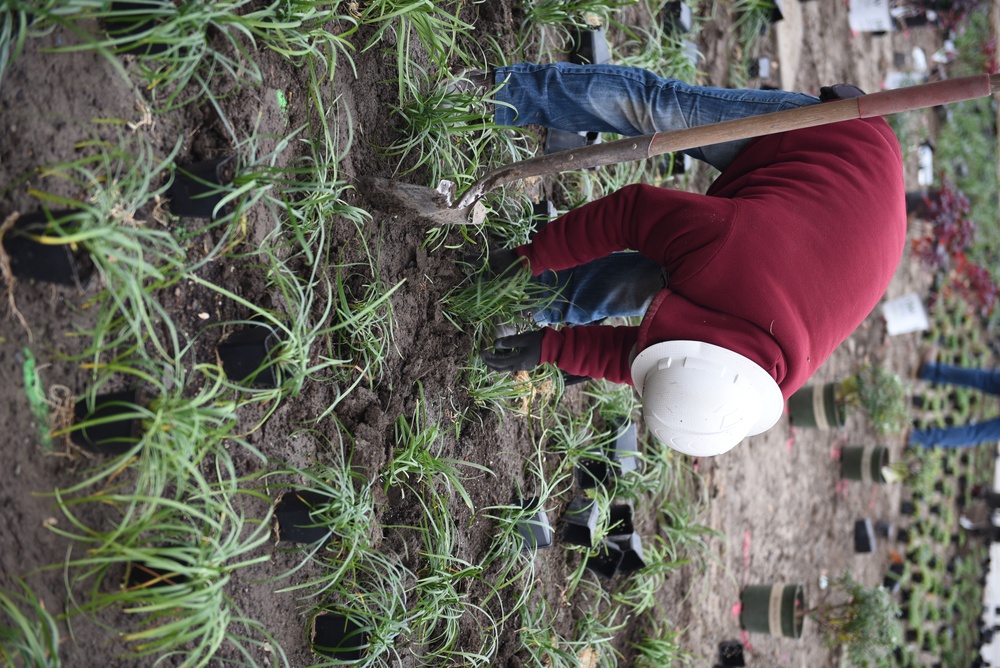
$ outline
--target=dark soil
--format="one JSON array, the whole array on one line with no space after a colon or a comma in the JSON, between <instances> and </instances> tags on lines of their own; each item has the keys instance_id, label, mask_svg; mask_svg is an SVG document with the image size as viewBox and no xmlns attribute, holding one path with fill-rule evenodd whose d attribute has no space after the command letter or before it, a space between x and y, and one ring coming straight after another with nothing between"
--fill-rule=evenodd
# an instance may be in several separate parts
<instances>
[{"instance_id":1,"label":"dark soil","mask_svg":"<svg viewBox=\"0 0 1000 668\"><path fill-rule=\"evenodd\" d=\"M342 442L357 470L374 479L392 455L396 419L413 416L422 391L429 418L442 424L447 435L441 455L488 466L494 475L472 476L466 485L477 510L474 516L457 496L449 503L460 531L453 556L474 563L488 550L494 523L481 510L533 492L525 468L532 441L527 420L485 412L453 433L454 407L468 407L461 371L477 343L441 315L440 299L466 276L457 263L461 250L426 251L420 221L373 212L365 234L380 245L378 276L388 286L406 281L392 298L395 332L381 378L359 384L320 427L329 441L294 434L333 402L336 389L311 382L298 397L287 401L248 440L270 459L301 467ZM859 418L839 433L792 432L786 420L719 459L697 462L709 503L703 522L720 533L705 560L680 569L660 594L665 617L683 632L681 644L695 655L694 666L711 665L719 642L741 636L733 608L743 584L802 581L814 593L821 573L835 575L849 567L864 584L880 583L887 564L887 547L872 555L855 555L852 540L854 520L863 517L894 519L900 491L858 483L841 489L832 448L872 438ZM49 493L76 483L90 461L42 452L21 379L25 347L39 360L43 385L83 390L89 372L65 358L83 349L72 333L89 325L85 304L100 288L92 284L83 291L20 283L14 295L31 333L7 313L0 325L0 423L9 457L0 484L0 587L24 577L52 613L70 609L86 595L82 584L68 597L60 564L81 550L48 528L72 529ZM28 43L0 87L0 217L39 209L30 187L75 196L72 186L39 174L38 167L79 155L78 143L96 136L114 140L124 127L92 122L96 119L139 120L146 93L122 80L100 54L46 52L47 48L72 42L73 35L60 31ZM913 38L933 42L935 35L850 36L845 3L826 0L796 6L798 29L782 37L805 45L797 62L780 62L780 83L792 69L792 85L807 91L843 79L876 90L894 47L906 49ZM344 176L391 176L391 166L374 147L389 145L397 136L396 120L386 111L397 102L392 48L356 52L357 78L348 67L338 68L331 90L340 96L358 134L343 163ZM247 617L260 621L285 650L292 666L310 665L301 600L279 590L291 582L270 580L297 564L297 557L275 549L270 563L237 571L228 593ZM300 72L271 54L259 53L265 85L235 90L222 104L238 136L282 132L303 122ZM164 156L182 136L178 161L191 162L231 154L234 144L211 108L192 104L140 128ZM186 282L163 298L180 330L197 341L194 358L211 362L214 345L228 330L216 324L245 317L235 306ZM917 334L888 339L879 311L874 313L816 374L819 382L847 375L862 358L880 359L908 375L916 358ZM102 613L98 620L76 615L61 644L63 666L149 666L121 656L125 649L115 630L133 628L126 614ZM411 570L418 571L417 510L411 498L374 486L380 515L372 532L385 552L395 552ZM753 637L754 665L835 666L836 657L808 625L801 641ZM555 631L568 635L581 612L559 598L579 556L557 547L537 554L536 593L562 612ZM234 258L208 265L203 276L268 307L273 299L256 268ZM513 48L521 16L514 0L494 0L465 7L463 17ZM715 16L699 34L706 84L728 85L727 16ZM330 220L327 240L347 264L362 259L353 222ZM523 666L517 619L504 625L494 666ZM888 292L889 298L927 289L928 277L906 259ZM639 639L649 620L636 620L615 643L629 665L632 655L626 641ZM268 217L250 212L250 244L259 243L268 231ZM636 509L639 533L656 532L653 509ZM276 90L289 92L289 116L286 120L274 100ZM773 35L762 48L776 60L781 50ZM568 405L582 405L580 386L567 390ZM348 284L360 291L370 278L361 270ZM571 495L565 493L549 515L556 518ZM481 600L487 592L471 589L469 601ZM889 442L897 456L903 444L897 437ZM463 632L474 634L476 620L469 619ZM355 43L362 46L370 35L361 30ZM248 457L240 463L249 470L258 464ZM260 416L247 410L245 424ZM406 653L402 665L417 665ZM251 504L248 514L265 512Z\"/></svg>"}]
</instances>

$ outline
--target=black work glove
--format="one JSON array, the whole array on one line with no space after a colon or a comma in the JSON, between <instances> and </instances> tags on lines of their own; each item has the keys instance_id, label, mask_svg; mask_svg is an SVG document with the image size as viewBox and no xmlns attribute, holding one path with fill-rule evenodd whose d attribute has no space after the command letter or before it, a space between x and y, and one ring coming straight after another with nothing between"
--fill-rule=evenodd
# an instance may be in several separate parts
<instances>
[{"instance_id":1,"label":"black work glove","mask_svg":"<svg viewBox=\"0 0 1000 668\"><path fill-rule=\"evenodd\" d=\"M826 101L840 99L847 99L854 98L865 95L864 91L853 85L844 83L840 83L832 86L821 87L820 92L820 97L821 101Z\"/></svg>"},{"instance_id":2,"label":"black work glove","mask_svg":"<svg viewBox=\"0 0 1000 668\"><path fill-rule=\"evenodd\" d=\"M481 357L487 366L496 371L525 371L536 367L540 365L543 331L536 330L515 335L497 338L494 342L493 351L485 350L481 352Z\"/></svg>"}]
</instances>

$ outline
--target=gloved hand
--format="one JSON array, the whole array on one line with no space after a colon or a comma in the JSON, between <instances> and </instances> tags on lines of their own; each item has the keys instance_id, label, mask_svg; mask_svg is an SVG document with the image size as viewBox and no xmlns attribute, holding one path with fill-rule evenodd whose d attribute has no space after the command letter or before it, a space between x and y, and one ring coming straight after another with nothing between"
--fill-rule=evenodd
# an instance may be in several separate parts
<instances>
[{"instance_id":1,"label":"gloved hand","mask_svg":"<svg viewBox=\"0 0 1000 668\"><path fill-rule=\"evenodd\" d=\"M481 356L486 365L495 371L523 371L535 368L540 365L543 331L536 330L514 335L498 338L494 341L493 350L485 350L481 352Z\"/></svg>"},{"instance_id":2,"label":"gloved hand","mask_svg":"<svg viewBox=\"0 0 1000 668\"><path fill-rule=\"evenodd\" d=\"M844 83L841 83L826 87L821 87L820 92L820 99L824 101L855 98L866 94L861 89L853 85Z\"/></svg>"}]
</instances>

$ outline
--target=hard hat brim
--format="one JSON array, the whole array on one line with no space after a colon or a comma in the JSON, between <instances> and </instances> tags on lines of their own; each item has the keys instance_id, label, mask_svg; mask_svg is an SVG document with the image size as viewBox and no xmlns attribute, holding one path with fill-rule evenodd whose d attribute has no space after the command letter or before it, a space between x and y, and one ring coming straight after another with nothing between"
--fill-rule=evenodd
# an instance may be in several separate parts
<instances>
[{"instance_id":1,"label":"hard hat brim","mask_svg":"<svg viewBox=\"0 0 1000 668\"><path fill-rule=\"evenodd\" d=\"M643 392L646 376L661 360L672 357L681 359L690 356L701 356L712 357L730 367L742 378L751 384L760 399L761 409L755 422L747 434L749 436L759 434L771 428L780 418L784 410L784 400L779 386L772 376L759 365L743 355L719 346L699 341L678 340L658 343L645 349L634 358L631 367L632 382L641 397Z\"/></svg>"}]
</instances>

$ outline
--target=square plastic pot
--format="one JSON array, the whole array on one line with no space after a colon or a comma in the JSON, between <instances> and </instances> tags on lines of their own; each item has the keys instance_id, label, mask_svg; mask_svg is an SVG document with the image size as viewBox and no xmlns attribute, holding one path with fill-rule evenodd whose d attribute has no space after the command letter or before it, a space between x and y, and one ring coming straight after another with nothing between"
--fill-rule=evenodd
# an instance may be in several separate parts
<instances>
[{"instance_id":1,"label":"square plastic pot","mask_svg":"<svg viewBox=\"0 0 1000 668\"><path fill-rule=\"evenodd\" d=\"M608 43L606 29L603 25L595 28L577 28L573 34L573 46L569 58L571 63L582 65L594 64L598 65L609 63L611 59L610 47Z\"/></svg>"},{"instance_id":2,"label":"square plastic pot","mask_svg":"<svg viewBox=\"0 0 1000 668\"><path fill-rule=\"evenodd\" d=\"M856 553L870 553L875 551L876 539L872 523L870 519L860 519L855 522L854 533L854 545Z\"/></svg>"},{"instance_id":3,"label":"square plastic pot","mask_svg":"<svg viewBox=\"0 0 1000 668\"><path fill-rule=\"evenodd\" d=\"M229 164L236 156L231 155L222 158L200 162L185 166L179 166L175 169L172 182L166 193L169 200L169 209L173 214L183 217L205 218L214 219L218 217L215 210L226 194L221 188L231 180L227 174ZM223 207L217 214L225 216L227 207Z\"/></svg>"},{"instance_id":4,"label":"square plastic pot","mask_svg":"<svg viewBox=\"0 0 1000 668\"><path fill-rule=\"evenodd\" d=\"M598 508L594 500L583 497L577 497L571 501L562 517L563 522L562 537L565 542L589 548L593 546L598 520Z\"/></svg>"},{"instance_id":5,"label":"square plastic pot","mask_svg":"<svg viewBox=\"0 0 1000 668\"><path fill-rule=\"evenodd\" d=\"M312 650L317 654L340 661L356 661L364 658L368 646L370 625L361 623L353 616L334 613L321 613L314 617L311 624L310 641Z\"/></svg>"},{"instance_id":6,"label":"square plastic pot","mask_svg":"<svg viewBox=\"0 0 1000 668\"><path fill-rule=\"evenodd\" d=\"M329 503L329 497L309 490L292 490L283 493L274 504L274 528L276 539L281 542L312 544L320 541L327 542L331 537L330 530L323 526L317 526L319 520L313 511Z\"/></svg>"},{"instance_id":7,"label":"square plastic pot","mask_svg":"<svg viewBox=\"0 0 1000 668\"><path fill-rule=\"evenodd\" d=\"M118 392L102 394L96 397L91 411L87 399L82 399L76 402L74 410L74 425L85 425L79 428L75 427L70 433L72 442L78 446L93 453L117 456L129 452L141 438L141 418L137 416L141 406L145 405L145 399L139 390L131 389Z\"/></svg>"},{"instance_id":8,"label":"square plastic pot","mask_svg":"<svg viewBox=\"0 0 1000 668\"><path fill-rule=\"evenodd\" d=\"M645 567L646 563L644 559L641 541L641 538L638 533L634 532L625 538L617 538L612 541L618 546L622 553L622 559L618 569L618 573L632 573Z\"/></svg>"},{"instance_id":9,"label":"square plastic pot","mask_svg":"<svg viewBox=\"0 0 1000 668\"><path fill-rule=\"evenodd\" d=\"M140 562L129 562L127 566L126 585L128 589L143 589L153 587L161 587L174 586L186 583L188 578L171 570L156 568Z\"/></svg>"},{"instance_id":10,"label":"square plastic pot","mask_svg":"<svg viewBox=\"0 0 1000 668\"><path fill-rule=\"evenodd\" d=\"M11 271L15 278L23 280L32 280L62 285L74 286L81 289L93 273L94 266L88 253L81 249L74 252L69 244L48 244L37 241L38 236L52 235L49 216L42 212L23 214L3 236L3 250L9 257ZM60 220L72 215L74 210L50 211L51 220Z\"/></svg>"},{"instance_id":11,"label":"square plastic pot","mask_svg":"<svg viewBox=\"0 0 1000 668\"><path fill-rule=\"evenodd\" d=\"M634 533L633 516L633 510L631 506L627 504L616 504L611 506L609 513L609 528L608 537L612 539L626 539Z\"/></svg>"},{"instance_id":12,"label":"square plastic pot","mask_svg":"<svg viewBox=\"0 0 1000 668\"><path fill-rule=\"evenodd\" d=\"M602 459L585 457L580 460L575 468L575 475L577 486L582 489L592 489L605 484L608 480L610 476L610 472L608 463Z\"/></svg>"},{"instance_id":13,"label":"square plastic pot","mask_svg":"<svg viewBox=\"0 0 1000 668\"><path fill-rule=\"evenodd\" d=\"M692 10L686 3L680 0L675 0L666 3L660 13L661 23L664 31L675 35L690 32L693 24L692 19Z\"/></svg>"},{"instance_id":14,"label":"square plastic pot","mask_svg":"<svg viewBox=\"0 0 1000 668\"><path fill-rule=\"evenodd\" d=\"M740 668L745 667L744 650L743 646L740 641L734 640L721 642L718 647L719 665L722 668Z\"/></svg>"},{"instance_id":15,"label":"square plastic pot","mask_svg":"<svg viewBox=\"0 0 1000 668\"><path fill-rule=\"evenodd\" d=\"M636 430L636 424L630 423L616 423L613 428L617 433L617 437L609 448L608 455L613 464L610 471L617 476L621 476L636 470L638 463L637 457L638 449Z\"/></svg>"},{"instance_id":16,"label":"square plastic pot","mask_svg":"<svg viewBox=\"0 0 1000 668\"><path fill-rule=\"evenodd\" d=\"M539 509L535 514L530 517L522 519L516 524L516 528L522 539L522 550L538 549L550 547L553 541L552 532L547 515L543 510ZM529 509L537 506L539 501L536 496L522 501L522 508Z\"/></svg>"},{"instance_id":17,"label":"square plastic pot","mask_svg":"<svg viewBox=\"0 0 1000 668\"><path fill-rule=\"evenodd\" d=\"M278 382L277 376L272 359L272 354L280 344L280 337L272 327L262 324L249 326L233 333L224 341L217 346L217 351L221 365L227 377L233 382L261 387L276 387Z\"/></svg>"},{"instance_id":18,"label":"square plastic pot","mask_svg":"<svg viewBox=\"0 0 1000 668\"><path fill-rule=\"evenodd\" d=\"M601 577L607 579L611 579L617 574L619 567L622 562L623 554L618 545L613 542L605 540L598 547L596 553L587 557L586 568Z\"/></svg>"}]
</instances>

